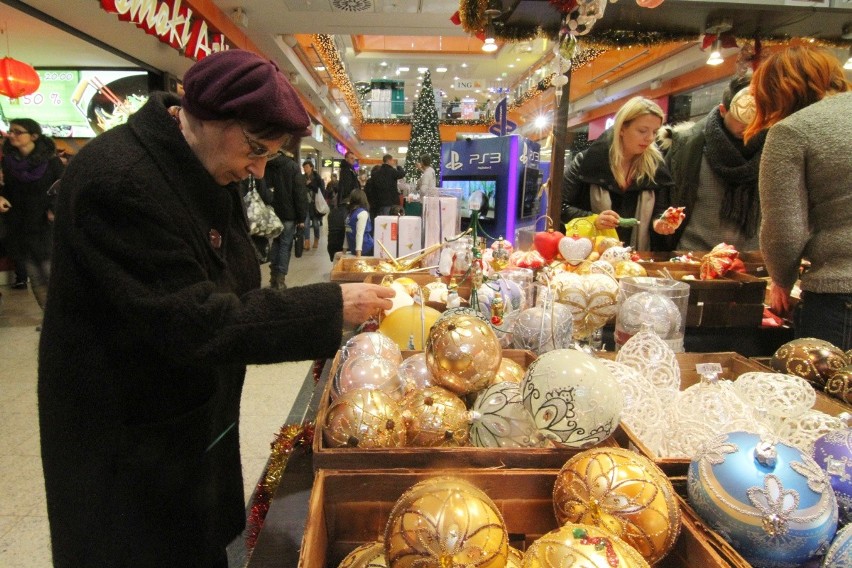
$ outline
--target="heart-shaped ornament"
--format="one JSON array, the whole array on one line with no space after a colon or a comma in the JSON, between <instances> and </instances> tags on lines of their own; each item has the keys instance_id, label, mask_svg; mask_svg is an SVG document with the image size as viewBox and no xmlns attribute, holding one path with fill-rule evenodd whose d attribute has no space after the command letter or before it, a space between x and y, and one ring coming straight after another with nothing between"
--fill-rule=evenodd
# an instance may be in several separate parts
<instances>
[{"instance_id":1,"label":"heart-shaped ornament","mask_svg":"<svg viewBox=\"0 0 852 568\"><path fill-rule=\"evenodd\" d=\"M561 256L570 264L576 266L583 262L589 255L592 252L593 244L591 240L587 238L576 236L563 237L559 242L558 248Z\"/></svg>"},{"instance_id":2,"label":"heart-shaped ornament","mask_svg":"<svg viewBox=\"0 0 852 568\"><path fill-rule=\"evenodd\" d=\"M557 254L560 241L565 235L558 231L551 229L535 233L533 240L533 247L539 252L546 262L551 262Z\"/></svg>"}]
</instances>

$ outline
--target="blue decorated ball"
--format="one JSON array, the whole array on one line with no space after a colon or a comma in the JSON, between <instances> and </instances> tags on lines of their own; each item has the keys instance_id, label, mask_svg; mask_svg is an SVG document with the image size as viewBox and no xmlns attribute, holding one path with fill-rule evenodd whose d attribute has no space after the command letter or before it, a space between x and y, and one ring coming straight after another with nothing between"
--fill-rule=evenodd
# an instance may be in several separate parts
<instances>
[{"instance_id":1,"label":"blue decorated ball","mask_svg":"<svg viewBox=\"0 0 852 568\"><path fill-rule=\"evenodd\" d=\"M849 568L852 564L852 524L849 524L837 533L822 562L821 568Z\"/></svg>"},{"instance_id":2,"label":"blue decorated ball","mask_svg":"<svg viewBox=\"0 0 852 568\"><path fill-rule=\"evenodd\" d=\"M823 554L837 529L837 505L833 489L826 474L813 459L793 447L777 441L762 440L758 434L743 432L733 432L717 436L702 446L690 464L687 487L690 502L701 518L731 544L749 563L760 568L796 568L816 556Z\"/></svg>"},{"instance_id":3,"label":"blue decorated ball","mask_svg":"<svg viewBox=\"0 0 852 568\"><path fill-rule=\"evenodd\" d=\"M840 523L844 524L852 522L852 428L847 428L830 432L817 439L814 445L814 459L827 473L838 502L839 509Z\"/></svg>"}]
</instances>

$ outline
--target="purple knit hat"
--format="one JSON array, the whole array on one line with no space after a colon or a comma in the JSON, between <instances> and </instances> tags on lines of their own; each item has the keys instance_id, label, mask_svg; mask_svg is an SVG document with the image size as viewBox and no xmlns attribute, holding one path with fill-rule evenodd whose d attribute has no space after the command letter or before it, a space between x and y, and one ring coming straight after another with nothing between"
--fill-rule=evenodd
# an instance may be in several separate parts
<instances>
[{"instance_id":1,"label":"purple knit hat","mask_svg":"<svg viewBox=\"0 0 852 568\"><path fill-rule=\"evenodd\" d=\"M184 75L182 105L192 115L202 120L221 120L236 119L255 124L263 124L280 128L289 133L301 136L309 135L310 119L295 90L274 62L262 58L248 51L237 49L231 49L206 56L191 67Z\"/></svg>"}]
</instances>

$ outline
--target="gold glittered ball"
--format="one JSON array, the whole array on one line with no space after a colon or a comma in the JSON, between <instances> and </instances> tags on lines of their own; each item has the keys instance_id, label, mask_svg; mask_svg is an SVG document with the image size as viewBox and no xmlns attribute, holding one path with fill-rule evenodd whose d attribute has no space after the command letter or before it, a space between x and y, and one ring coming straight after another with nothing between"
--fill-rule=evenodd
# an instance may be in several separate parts
<instances>
[{"instance_id":1,"label":"gold glittered ball","mask_svg":"<svg viewBox=\"0 0 852 568\"><path fill-rule=\"evenodd\" d=\"M640 264L631 260L620 260L614 266L615 276L618 278L647 276L647 273L644 267Z\"/></svg>"},{"instance_id":2,"label":"gold glittered ball","mask_svg":"<svg viewBox=\"0 0 852 568\"><path fill-rule=\"evenodd\" d=\"M568 524L546 534L533 542L524 555L522 568L646 568L650 566L638 552L623 540L603 529L589 525L577 524Z\"/></svg>"},{"instance_id":3,"label":"gold glittered ball","mask_svg":"<svg viewBox=\"0 0 852 568\"><path fill-rule=\"evenodd\" d=\"M525 375L525 369L518 363L508 358L502 358L500 365L493 379L488 386L503 382L521 383Z\"/></svg>"},{"instance_id":4,"label":"gold glittered ball","mask_svg":"<svg viewBox=\"0 0 852 568\"><path fill-rule=\"evenodd\" d=\"M356 260L351 266L351 271L356 272L368 273L374 271L374 267L367 262L363 260Z\"/></svg>"},{"instance_id":5,"label":"gold glittered ball","mask_svg":"<svg viewBox=\"0 0 852 568\"><path fill-rule=\"evenodd\" d=\"M348 554L338 566L338 568L387 568L388 565L386 561L384 543L380 541L363 544Z\"/></svg>"},{"instance_id":6,"label":"gold glittered ball","mask_svg":"<svg viewBox=\"0 0 852 568\"><path fill-rule=\"evenodd\" d=\"M517 549L511 546L509 547L508 560L505 568L521 568L523 561L523 553Z\"/></svg>"},{"instance_id":7,"label":"gold glittered ball","mask_svg":"<svg viewBox=\"0 0 852 568\"><path fill-rule=\"evenodd\" d=\"M400 447L405 445L406 437L405 425L399 404L383 391L371 389L356 389L342 394L330 405L323 423L323 439L329 447L342 447L346 446L363 448L384 447Z\"/></svg>"},{"instance_id":8,"label":"gold glittered ball","mask_svg":"<svg viewBox=\"0 0 852 568\"><path fill-rule=\"evenodd\" d=\"M440 387L433 386L408 393L401 402L406 426L408 446L427 447L453 447L466 445L469 438L469 429L468 414L464 401L452 392Z\"/></svg>"},{"instance_id":9,"label":"gold glittered ball","mask_svg":"<svg viewBox=\"0 0 852 568\"><path fill-rule=\"evenodd\" d=\"M461 395L478 391L488 386L499 368L502 358L502 352L499 340L490 325L479 317L461 314L440 319L431 329L425 347L427 365L437 384Z\"/></svg>"},{"instance_id":10,"label":"gold glittered ball","mask_svg":"<svg viewBox=\"0 0 852 568\"><path fill-rule=\"evenodd\" d=\"M779 372L799 376L811 383L817 390L822 390L831 376L841 368L848 364L845 353L839 348L826 341L814 338L799 338L784 344L774 353L770 362L771 367Z\"/></svg>"},{"instance_id":11,"label":"gold glittered ball","mask_svg":"<svg viewBox=\"0 0 852 568\"><path fill-rule=\"evenodd\" d=\"M440 476L423 481L413 486L400 497L391 511L384 535L386 557L390 568L505 568L508 557L508 534L502 515L489 497L474 485L462 479L449 476Z\"/></svg>"},{"instance_id":12,"label":"gold glittered ball","mask_svg":"<svg viewBox=\"0 0 852 568\"><path fill-rule=\"evenodd\" d=\"M838 370L827 381L824 389L826 393L848 404L852 404L852 364Z\"/></svg>"},{"instance_id":13,"label":"gold glittered ball","mask_svg":"<svg viewBox=\"0 0 852 568\"><path fill-rule=\"evenodd\" d=\"M577 454L567 461L558 475L554 487L553 498L556 517L559 524L578 523L600 527L618 536L638 551L649 563L654 564L668 553L677 539L681 528L680 512L671 483L662 471L648 459L634 452L619 448L596 448Z\"/></svg>"}]
</instances>

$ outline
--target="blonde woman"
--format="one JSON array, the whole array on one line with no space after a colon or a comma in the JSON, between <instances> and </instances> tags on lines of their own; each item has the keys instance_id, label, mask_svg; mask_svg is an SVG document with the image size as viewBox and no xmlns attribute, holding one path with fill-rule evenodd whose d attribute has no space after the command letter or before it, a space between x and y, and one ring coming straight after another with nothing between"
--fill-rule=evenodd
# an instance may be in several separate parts
<instances>
[{"instance_id":1,"label":"blonde woman","mask_svg":"<svg viewBox=\"0 0 852 568\"><path fill-rule=\"evenodd\" d=\"M616 229L620 239L637 250L650 250L652 246L650 228L662 235L672 234L675 228L658 218L669 205L669 194L673 184L670 174L655 143L655 134L664 121L664 113L657 103L642 97L634 97L624 104L616 114L614 125L592 143L590 147L576 156L566 171L562 191L562 212L561 217L563 224L575 218L597 215L594 222L597 230ZM623 227L618 223L622 217L639 219L638 225ZM660 244L653 248L665 248L661 238Z\"/></svg>"}]
</instances>

